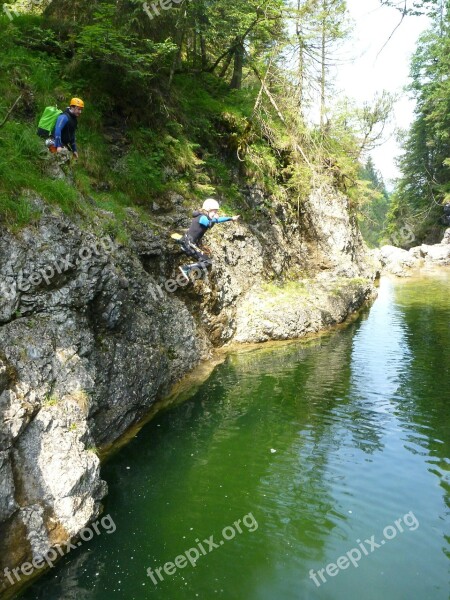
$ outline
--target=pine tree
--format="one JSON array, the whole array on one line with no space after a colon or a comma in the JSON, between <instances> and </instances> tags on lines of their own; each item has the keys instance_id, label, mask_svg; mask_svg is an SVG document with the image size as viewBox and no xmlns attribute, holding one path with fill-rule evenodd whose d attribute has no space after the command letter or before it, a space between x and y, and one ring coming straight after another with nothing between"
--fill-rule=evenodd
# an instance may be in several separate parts
<instances>
[{"instance_id":1,"label":"pine tree","mask_svg":"<svg viewBox=\"0 0 450 600\"><path fill-rule=\"evenodd\" d=\"M406 136L403 146L404 153L399 162L401 176L392 200L392 205L389 215L390 229L399 228L407 221L414 224L417 241L424 240L428 234L437 236L439 231L439 221L442 214L442 204L450 199L450 81L448 77L450 70L450 1L433 4L433 25L419 40L418 48L412 60L410 90L416 100L415 120Z\"/></svg>"}]
</instances>

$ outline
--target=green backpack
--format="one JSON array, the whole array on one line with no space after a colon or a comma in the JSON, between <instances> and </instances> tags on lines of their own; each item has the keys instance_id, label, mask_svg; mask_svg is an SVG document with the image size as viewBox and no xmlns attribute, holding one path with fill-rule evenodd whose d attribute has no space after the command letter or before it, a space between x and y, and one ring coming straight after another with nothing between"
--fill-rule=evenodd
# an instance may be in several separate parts
<instances>
[{"instance_id":1,"label":"green backpack","mask_svg":"<svg viewBox=\"0 0 450 600\"><path fill-rule=\"evenodd\" d=\"M55 106L49 106L45 108L43 113L39 121L38 126L37 134L41 137L48 138L51 134L54 128L59 115L63 112Z\"/></svg>"}]
</instances>

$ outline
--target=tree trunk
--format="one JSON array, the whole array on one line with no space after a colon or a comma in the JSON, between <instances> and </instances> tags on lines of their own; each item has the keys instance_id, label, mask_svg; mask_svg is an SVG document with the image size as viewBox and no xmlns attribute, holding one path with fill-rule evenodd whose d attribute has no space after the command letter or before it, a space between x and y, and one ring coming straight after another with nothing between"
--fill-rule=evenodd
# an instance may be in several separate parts
<instances>
[{"instance_id":1,"label":"tree trunk","mask_svg":"<svg viewBox=\"0 0 450 600\"><path fill-rule=\"evenodd\" d=\"M303 88L304 84L304 43L303 34L301 26L300 10L301 8L301 0L298 0L297 7L299 12L297 16L296 25L296 32L298 43L299 48L298 57L298 80L297 97L297 101L300 113L302 114L303 106L303 96L304 92Z\"/></svg>"},{"instance_id":2,"label":"tree trunk","mask_svg":"<svg viewBox=\"0 0 450 600\"><path fill-rule=\"evenodd\" d=\"M194 29L193 36L193 56L192 65L194 69L197 65L197 33Z\"/></svg>"},{"instance_id":3,"label":"tree trunk","mask_svg":"<svg viewBox=\"0 0 450 600\"><path fill-rule=\"evenodd\" d=\"M173 60L169 77L169 81L168 86L170 90L173 79L175 72L181 61L181 57L183 44L185 35L185 28L183 28L181 32L177 52Z\"/></svg>"},{"instance_id":4,"label":"tree trunk","mask_svg":"<svg viewBox=\"0 0 450 600\"><path fill-rule=\"evenodd\" d=\"M231 89L235 89L240 90L242 86L243 70L245 48L242 39L237 44L234 51L234 67L232 79L230 85Z\"/></svg>"},{"instance_id":5,"label":"tree trunk","mask_svg":"<svg viewBox=\"0 0 450 600\"><path fill-rule=\"evenodd\" d=\"M326 4L325 0L323 2L323 8L324 14L322 22L322 28L321 51L321 66L320 89L320 128L323 129L325 117L325 89L326 67L326 15Z\"/></svg>"},{"instance_id":6,"label":"tree trunk","mask_svg":"<svg viewBox=\"0 0 450 600\"><path fill-rule=\"evenodd\" d=\"M233 52L230 51L219 74L220 79L221 78L225 77L226 74L229 68L229 67L234 55Z\"/></svg>"},{"instance_id":7,"label":"tree trunk","mask_svg":"<svg viewBox=\"0 0 450 600\"><path fill-rule=\"evenodd\" d=\"M208 65L207 57L206 44L204 37L202 33L200 33L200 37L201 57L201 66L202 70L206 70Z\"/></svg>"}]
</instances>

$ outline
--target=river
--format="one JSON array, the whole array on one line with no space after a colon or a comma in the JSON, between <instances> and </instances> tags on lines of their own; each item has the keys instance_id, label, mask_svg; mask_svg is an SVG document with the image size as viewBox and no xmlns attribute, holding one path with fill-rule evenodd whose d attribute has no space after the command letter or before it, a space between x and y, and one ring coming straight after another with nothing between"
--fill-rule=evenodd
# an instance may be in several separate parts
<instances>
[{"instance_id":1,"label":"river","mask_svg":"<svg viewBox=\"0 0 450 600\"><path fill-rule=\"evenodd\" d=\"M286 600L363 598L367 600L448 600L450 587L450 269L416 279L396 281L383 277L376 302L347 327L306 341L271 346L230 354L191 398L158 414L130 443L103 466L103 477L110 485L104 515L90 541L84 541L20 596L27 600L126 600L181 600L221 598L228 600Z\"/></svg>"}]
</instances>

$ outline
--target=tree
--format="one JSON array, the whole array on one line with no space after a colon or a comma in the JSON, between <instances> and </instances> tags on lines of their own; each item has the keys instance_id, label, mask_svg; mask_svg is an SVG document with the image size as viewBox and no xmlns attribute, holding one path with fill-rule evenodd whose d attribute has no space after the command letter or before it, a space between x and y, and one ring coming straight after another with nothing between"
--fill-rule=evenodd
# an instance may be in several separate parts
<instances>
[{"instance_id":1,"label":"tree","mask_svg":"<svg viewBox=\"0 0 450 600\"><path fill-rule=\"evenodd\" d=\"M404 16L408 15L411 16L418 16L425 13L434 13L438 10L440 10L444 2L443 0L380 0L380 4L383 6L388 6L396 9Z\"/></svg>"},{"instance_id":2,"label":"tree","mask_svg":"<svg viewBox=\"0 0 450 600\"><path fill-rule=\"evenodd\" d=\"M418 239L423 239L429 230L435 228L442 210L440 206L450 198L450 81L448 77L450 70L450 37L449 2L439 5L442 10L434 11L432 28L421 36L418 47L411 64L411 83L409 88L416 101L415 119L403 142L404 154L399 162L401 177L394 195L392 208L389 217L391 227L400 227L406 219L415 222Z\"/></svg>"},{"instance_id":3,"label":"tree","mask_svg":"<svg viewBox=\"0 0 450 600\"><path fill-rule=\"evenodd\" d=\"M232 3L219 1L211 4L210 11L210 20L211 28L208 32L211 47L226 48L215 60L209 69L212 73L222 64L221 75L224 76L227 72L229 66L233 61L233 69L230 86L233 89L240 89L242 85L243 73L246 57L251 60L257 59L268 50L283 36L284 24L284 0L268 0L263 5L257 0L236 0Z\"/></svg>"},{"instance_id":4,"label":"tree","mask_svg":"<svg viewBox=\"0 0 450 600\"><path fill-rule=\"evenodd\" d=\"M329 68L333 63L332 55L341 40L345 37L349 30L346 12L346 0L320 0L319 7L318 19L320 27L320 74L319 78L320 86L320 125L322 129L325 123L326 103L326 91L328 83L328 76Z\"/></svg>"},{"instance_id":5,"label":"tree","mask_svg":"<svg viewBox=\"0 0 450 600\"><path fill-rule=\"evenodd\" d=\"M358 213L358 220L363 237L368 244L373 247L379 245L384 231L386 218L389 207L389 195L386 189L382 176L376 169L372 158L370 156L364 166L360 167L359 178L360 187L365 186L364 201L360 205Z\"/></svg>"}]
</instances>

